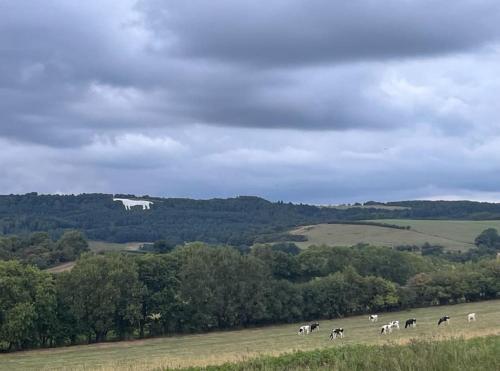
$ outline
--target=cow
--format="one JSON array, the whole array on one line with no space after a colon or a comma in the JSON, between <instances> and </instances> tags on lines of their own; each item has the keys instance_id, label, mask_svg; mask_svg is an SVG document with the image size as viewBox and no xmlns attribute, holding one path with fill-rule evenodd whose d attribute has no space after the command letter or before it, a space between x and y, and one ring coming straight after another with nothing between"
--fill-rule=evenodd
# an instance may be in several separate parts
<instances>
[{"instance_id":1,"label":"cow","mask_svg":"<svg viewBox=\"0 0 500 371\"><path fill-rule=\"evenodd\" d=\"M344 329L342 328L334 328L336 329L332 329L329 339L332 340L336 339L338 337L343 338L344 336Z\"/></svg>"},{"instance_id":2,"label":"cow","mask_svg":"<svg viewBox=\"0 0 500 371\"><path fill-rule=\"evenodd\" d=\"M381 334L387 334L392 333L392 327L389 323L389 325L383 325L381 328Z\"/></svg>"},{"instance_id":3,"label":"cow","mask_svg":"<svg viewBox=\"0 0 500 371\"><path fill-rule=\"evenodd\" d=\"M395 328L399 330L400 329L399 322L400 321L395 320L397 321L392 321L388 324L392 327L390 328Z\"/></svg>"},{"instance_id":4,"label":"cow","mask_svg":"<svg viewBox=\"0 0 500 371\"><path fill-rule=\"evenodd\" d=\"M317 322L313 322L315 323L312 323L308 326L310 326L310 331L312 332L317 329L318 331L319 329L319 323Z\"/></svg>"},{"instance_id":5,"label":"cow","mask_svg":"<svg viewBox=\"0 0 500 371\"><path fill-rule=\"evenodd\" d=\"M369 315L369 321L373 322L377 322L378 320L378 315Z\"/></svg>"},{"instance_id":6,"label":"cow","mask_svg":"<svg viewBox=\"0 0 500 371\"><path fill-rule=\"evenodd\" d=\"M438 326L442 323L446 323L444 324L449 325L450 321L450 317L448 316L445 316L441 317L438 321Z\"/></svg>"},{"instance_id":7,"label":"cow","mask_svg":"<svg viewBox=\"0 0 500 371\"><path fill-rule=\"evenodd\" d=\"M416 318L412 318L407 320L406 319L405 326L405 330L408 327L416 327L416 322L417 322Z\"/></svg>"},{"instance_id":8,"label":"cow","mask_svg":"<svg viewBox=\"0 0 500 371\"><path fill-rule=\"evenodd\" d=\"M310 333L311 331L311 327L308 325L304 325L299 328L298 335L306 335Z\"/></svg>"},{"instance_id":9,"label":"cow","mask_svg":"<svg viewBox=\"0 0 500 371\"><path fill-rule=\"evenodd\" d=\"M476 321L476 313L469 313L467 316L467 318L468 322L475 321Z\"/></svg>"}]
</instances>

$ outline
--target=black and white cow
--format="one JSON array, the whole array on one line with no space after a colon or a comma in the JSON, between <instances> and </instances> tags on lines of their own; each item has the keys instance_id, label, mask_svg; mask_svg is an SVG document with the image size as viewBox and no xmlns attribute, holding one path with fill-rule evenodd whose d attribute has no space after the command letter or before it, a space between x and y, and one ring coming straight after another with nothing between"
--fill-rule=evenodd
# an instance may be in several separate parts
<instances>
[{"instance_id":1,"label":"black and white cow","mask_svg":"<svg viewBox=\"0 0 500 371\"><path fill-rule=\"evenodd\" d=\"M396 321L392 321L388 324L393 328L395 328L399 330L400 328L399 321L395 320Z\"/></svg>"},{"instance_id":2,"label":"black and white cow","mask_svg":"<svg viewBox=\"0 0 500 371\"><path fill-rule=\"evenodd\" d=\"M405 328L410 327L416 327L416 322L417 322L416 318L410 318L412 319L408 319L405 323Z\"/></svg>"},{"instance_id":3,"label":"black and white cow","mask_svg":"<svg viewBox=\"0 0 500 371\"><path fill-rule=\"evenodd\" d=\"M308 325L304 325L299 328L298 335L306 335L310 333L311 331L311 327Z\"/></svg>"},{"instance_id":4,"label":"black and white cow","mask_svg":"<svg viewBox=\"0 0 500 371\"><path fill-rule=\"evenodd\" d=\"M388 325L383 325L381 328L381 334L387 334L392 333L392 327L389 323Z\"/></svg>"},{"instance_id":5,"label":"black and white cow","mask_svg":"<svg viewBox=\"0 0 500 371\"><path fill-rule=\"evenodd\" d=\"M450 321L450 317L448 316L445 316L441 317L438 321L438 326L442 323L446 323L444 324L449 325Z\"/></svg>"},{"instance_id":6,"label":"black and white cow","mask_svg":"<svg viewBox=\"0 0 500 371\"><path fill-rule=\"evenodd\" d=\"M378 320L378 315L369 315L369 321L373 322L377 322Z\"/></svg>"},{"instance_id":7,"label":"black and white cow","mask_svg":"<svg viewBox=\"0 0 500 371\"><path fill-rule=\"evenodd\" d=\"M319 323L317 322L313 322L315 323L312 323L308 326L310 326L310 331L312 332L317 329L318 331L319 329Z\"/></svg>"},{"instance_id":8,"label":"black and white cow","mask_svg":"<svg viewBox=\"0 0 500 371\"><path fill-rule=\"evenodd\" d=\"M330 340L336 339L338 337L343 338L344 336L344 329L342 328L334 328L336 329L332 329L330 336Z\"/></svg>"}]
</instances>

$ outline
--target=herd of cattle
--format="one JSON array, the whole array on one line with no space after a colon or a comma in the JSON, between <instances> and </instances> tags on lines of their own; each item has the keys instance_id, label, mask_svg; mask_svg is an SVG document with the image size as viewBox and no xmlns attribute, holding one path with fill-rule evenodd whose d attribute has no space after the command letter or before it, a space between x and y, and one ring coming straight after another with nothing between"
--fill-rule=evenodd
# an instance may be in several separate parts
<instances>
[{"instance_id":1,"label":"herd of cattle","mask_svg":"<svg viewBox=\"0 0 500 371\"><path fill-rule=\"evenodd\" d=\"M319 322L315 322L308 325L304 325L299 328L298 335L306 335L316 330L319 330ZM381 329L380 334L387 334L392 333L393 329L400 329L399 321L395 320L385 325L380 328ZM329 339L332 340L336 339L337 337L342 338L344 337L344 328L335 328L331 330ZM416 327L417 322L417 318L411 318L405 321L405 329L409 327ZM449 325L450 321L450 317L446 315L440 318L439 319L437 325L439 326L443 323ZM467 322L476 321L476 313L469 313L467 316ZM369 315L368 319L371 322L378 322L378 315Z\"/></svg>"}]
</instances>

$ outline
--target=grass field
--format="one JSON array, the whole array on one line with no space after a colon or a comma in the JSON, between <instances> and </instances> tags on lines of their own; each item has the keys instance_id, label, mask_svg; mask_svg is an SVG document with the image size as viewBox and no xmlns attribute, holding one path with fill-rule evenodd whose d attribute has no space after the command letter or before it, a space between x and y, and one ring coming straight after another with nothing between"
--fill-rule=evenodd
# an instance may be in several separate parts
<instances>
[{"instance_id":1,"label":"grass field","mask_svg":"<svg viewBox=\"0 0 500 371\"><path fill-rule=\"evenodd\" d=\"M5 354L0 354L0 370L112 370L116 369L137 370L149 370L162 367L178 367L199 366L246 360L263 355L276 355L297 350L310 350L341 346L341 344L406 344L413 338L422 339L441 339L453 337L462 337L466 338L490 335L500 335L500 300L493 301L416 309L401 312L381 313L379 323L370 323L365 315L341 319L320 321L321 327L319 331L306 336L297 336L298 324L294 324L196 335L173 336L173 337L115 343L109 343ZM417 328L396 330L392 334L385 336L379 335L379 326L391 320L403 321L416 316L418 323ZM345 339L332 342L328 341L329 331L333 327L343 327L345 331ZM444 314L451 316L451 324L447 327L437 327L437 319ZM470 312L477 312L478 322L467 323L466 314Z\"/></svg>"},{"instance_id":2,"label":"grass field","mask_svg":"<svg viewBox=\"0 0 500 371\"><path fill-rule=\"evenodd\" d=\"M143 242L117 243L113 243L101 241L88 241L89 246L90 250L96 253L107 252L121 252L125 251L134 252L138 251L143 244ZM46 269L47 272L58 273L71 270L77 262L67 262L62 264Z\"/></svg>"},{"instance_id":3,"label":"grass field","mask_svg":"<svg viewBox=\"0 0 500 371\"><path fill-rule=\"evenodd\" d=\"M119 243L115 243L100 241L88 241L90 250L97 253L102 252L107 252L130 251L137 251L145 242L137 242Z\"/></svg>"},{"instance_id":4,"label":"grass field","mask_svg":"<svg viewBox=\"0 0 500 371\"><path fill-rule=\"evenodd\" d=\"M410 226L411 230L430 236L437 236L441 238L445 238L449 240L469 244L473 244L475 238L483 231L488 228L494 228L500 231L500 220L478 221L441 220L402 220L393 219L389 220L378 220L378 222L382 222L390 224L405 226Z\"/></svg>"},{"instance_id":5,"label":"grass field","mask_svg":"<svg viewBox=\"0 0 500 371\"><path fill-rule=\"evenodd\" d=\"M448 339L441 341L415 341L402 345L397 344L382 346L357 344L310 351L294 352L279 356L264 356L242 362L206 367L205 371L242 371L263 370L286 371L302 370L345 371L359 370L382 371L394 370L401 371L431 370L452 371L460 370L475 371L500 370L500 358L498 354L500 347L500 336L489 336L470 339ZM195 367L183 370L198 370Z\"/></svg>"},{"instance_id":6,"label":"grass field","mask_svg":"<svg viewBox=\"0 0 500 371\"><path fill-rule=\"evenodd\" d=\"M307 236L308 241L295 243L300 247L305 248L311 245L350 246L360 243L366 243L377 246L422 245L427 242L431 244L440 245L449 250L460 250L464 251L474 246L473 241L484 229L492 227L500 230L500 220L486 221L462 221L440 220L395 220L374 220L380 222L404 226L410 226L411 230L404 230L366 225L332 224L322 224L301 227L293 230L291 234L299 234Z\"/></svg>"}]
</instances>

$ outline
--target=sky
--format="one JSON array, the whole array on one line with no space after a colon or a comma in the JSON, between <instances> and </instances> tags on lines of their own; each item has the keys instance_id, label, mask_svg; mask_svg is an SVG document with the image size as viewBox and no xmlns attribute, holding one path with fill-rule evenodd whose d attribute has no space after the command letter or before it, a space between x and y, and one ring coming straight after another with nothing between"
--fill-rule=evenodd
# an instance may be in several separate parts
<instances>
[{"instance_id":1,"label":"sky","mask_svg":"<svg viewBox=\"0 0 500 371\"><path fill-rule=\"evenodd\" d=\"M176 197L207 198L253 195L275 200L320 204L415 199L468 199L500 202L500 2L496 0L375 0L271 0L267 1L115 0L0 0L0 193L82 193L97 192Z\"/></svg>"}]
</instances>

